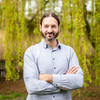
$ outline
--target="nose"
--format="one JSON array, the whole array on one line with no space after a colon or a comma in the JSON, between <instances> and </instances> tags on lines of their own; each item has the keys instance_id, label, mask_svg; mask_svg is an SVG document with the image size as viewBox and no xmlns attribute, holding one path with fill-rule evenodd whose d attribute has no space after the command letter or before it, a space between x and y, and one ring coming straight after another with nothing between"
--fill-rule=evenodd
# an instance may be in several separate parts
<instances>
[{"instance_id":1,"label":"nose","mask_svg":"<svg viewBox=\"0 0 100 100\"><path fill-rule=\"evenodd\" d=\"M50 26L48 29L48 32L52 32L52 28Z\"/></svg>"}]
</instances>

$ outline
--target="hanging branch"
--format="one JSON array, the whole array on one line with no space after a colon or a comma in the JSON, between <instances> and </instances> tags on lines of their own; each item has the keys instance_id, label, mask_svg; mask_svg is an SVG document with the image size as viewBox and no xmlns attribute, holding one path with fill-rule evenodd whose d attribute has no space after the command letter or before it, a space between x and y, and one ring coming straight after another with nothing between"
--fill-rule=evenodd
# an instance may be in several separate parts
<instances>
[{"instance_id":1,"label":"hanging branch","mask_svg":"<svg viewBox=\"0 0 100 100\"><path fill-rule=\"evenodd\" d=\"M21 1L17 0L13 1L14 0L6 0L3 2L2 9L4 18L3 19L2 23L4 23L3 25L4 29L3 27L5 34L5 51L4 55L5 59L6 77L6 80L14 80L14 81L18 79L19 79L19 74L20 70L23 65L23 55L25 46L24 48L23 43L23 42L26 35L27 29L25 23L26 25L24 17L24 5L23 5L25 1ZM20 10L19 8L20 6Z\"/></svg>"},{"instance_id":2,"label":"hanging branch","mask_svg":"<svg viewBox=\"0 0 100 100\"><path fill-rule=\"evenodd\" d=\"M95 53L94 66L93 66L95 74L95 83L94 81L95 84L100 86L100 68L99 70L100 66L100 0L96 0L95 2L96 8L96 12L95 16L96 20L95 35L94 34L95 38Z\"/></svg>"}]
</instances>

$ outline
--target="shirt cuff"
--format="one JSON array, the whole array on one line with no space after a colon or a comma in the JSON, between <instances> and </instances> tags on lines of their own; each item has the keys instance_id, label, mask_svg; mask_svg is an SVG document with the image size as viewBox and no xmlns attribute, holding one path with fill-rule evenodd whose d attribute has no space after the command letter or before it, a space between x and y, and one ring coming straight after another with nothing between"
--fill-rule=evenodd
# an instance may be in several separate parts
<instances>
[{"instance_id":1,"label":"shirt cuff","mask_svg":"<svg viewBox=\"0 0 100 100\"><path fill-rule=\"evenodd\" d=\"M53 84L55 87L59 87L59 83L61 82L61 75L53 74Z\"/></svg>"}]
</instances>

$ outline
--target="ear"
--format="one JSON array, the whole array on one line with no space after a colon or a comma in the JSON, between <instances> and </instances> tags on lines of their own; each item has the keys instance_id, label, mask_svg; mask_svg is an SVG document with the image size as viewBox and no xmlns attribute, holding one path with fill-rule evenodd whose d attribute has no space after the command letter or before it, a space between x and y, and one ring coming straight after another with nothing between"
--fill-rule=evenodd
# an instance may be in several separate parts
<instances>
[{"instance_id":1,"label":"ear","mask_svg":"<svg viewBox=\"0 0 100 100\"><path fill-rule=\"evenodd\" d=\"M41 24L40 27L40 33L42 29L42 28Z\"/></svg>"},{"instance_id":2,"label":"ear","mask_svg":"<svg viewBox=\"0 0 100 100\"><path fill-rule=\"evenodd\" d=\"M60 24L58 27L60 33Z\"/></svg>"}]
</instances>

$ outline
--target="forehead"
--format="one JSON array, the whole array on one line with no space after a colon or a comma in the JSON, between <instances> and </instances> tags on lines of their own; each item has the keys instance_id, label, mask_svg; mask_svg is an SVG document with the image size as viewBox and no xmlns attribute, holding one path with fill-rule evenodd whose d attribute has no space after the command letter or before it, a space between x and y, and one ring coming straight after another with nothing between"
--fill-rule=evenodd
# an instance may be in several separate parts
<instances>
[{"instance_id":1,"label":"forehead","mask_svg":"<svg viewBox=\"0 0 100 100\"><path fill-rule=\"evenodd\" d=\"M57 20L53 17L49 16L51 17L45 17L42 22L42 24L56 24L54 25L58 24Z\"/></svg>"}]
</instances>

